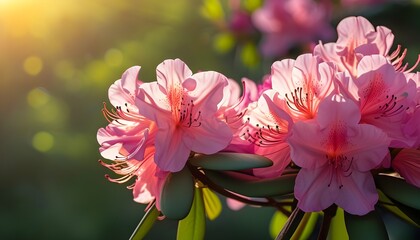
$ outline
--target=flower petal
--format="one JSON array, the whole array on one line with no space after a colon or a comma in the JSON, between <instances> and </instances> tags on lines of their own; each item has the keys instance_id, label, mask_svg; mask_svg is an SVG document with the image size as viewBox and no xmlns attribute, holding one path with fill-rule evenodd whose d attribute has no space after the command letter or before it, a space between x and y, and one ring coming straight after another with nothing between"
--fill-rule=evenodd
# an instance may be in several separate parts
<instances>
[{"instance_id":1,"label":"flower petal","mask_svg":"<svg viewBox=\"0 0 420 240\"><path fill-rule=\"evenodd\" d=\"M335 202L338 206L342 208L347 212L351 214L359 215L363 215L373 210L374 210L374 206L378 200L378 196L373 178L370 172L365 173L357 171L353 171L349 177L341 177L343 187L339 189L339 193Z\"/></svg>"},{"instance_id":2,"label":"flower petal","mask_svg":"<svg viewBox=\"0 0 420 240\"><path fill-rule=\"evenodd\" d=\"M156 70L157 77L157 81L164 90L164 94L167 94L169 90L175 86L181 86L183 81L192 75L192 71L188 67L182 60L178 59L168 59L159 64Z\"/></svg>"},{"instance_id":3,"label":"flower petal","mask_svg":"<svg viewBox=\"0 0 420 240\"><path fill-rule=\"evenodd\" d=\"M296 179L294 191L295 196L298 200L298 207L302 210L306 212L312 212L324 210L334 203L337 197L338 193L338 187L335 181L331 182L332 174L333 174L330 167L324 167L326 168L308 169L302 168L299 172Z\"/></svg>"}]
</instances>

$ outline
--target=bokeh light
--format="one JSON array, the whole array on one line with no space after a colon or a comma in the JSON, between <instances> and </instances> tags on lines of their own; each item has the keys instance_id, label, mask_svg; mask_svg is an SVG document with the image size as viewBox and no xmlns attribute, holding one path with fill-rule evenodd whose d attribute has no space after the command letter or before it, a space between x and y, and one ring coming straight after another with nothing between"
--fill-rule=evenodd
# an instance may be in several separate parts
<instances>
[{"instance_id":1,"label":"bokeh light","mask_svg":"<svg viewBox=\"0 0 420 240\"><path fill-rule=\"evenodd\" d=\"M43 131L39 132L38 132L33 136L32 143L33 147L37 150L41 152L47 152L53 148L54 144L54 136L50 133Z\"/></svg>"},{"instance_id":2,"label":"bokeh light","mask_svg":"<svg viewBox=\"0 0 420 240\"><path fill-rule=\"evenodd\" d=\"M36 56L30 56L25 59L23 65L24 71L28 74L34 76L38 75L42 70L43 66L43 62L42 59Z\"/></svg>"},{"instance_id":3,"label":"bokeh light","mask_svg":"<svg viewBox=\"0 0 420 240\"><path fill-rule=\"evenodd\" d=\"M49 95L44 89L40 88L35 88L30 91L27 96L27 100L29 105L34 108L39 108L47 104L50 99L50 97Z\"/></svg>"}]
</instances>

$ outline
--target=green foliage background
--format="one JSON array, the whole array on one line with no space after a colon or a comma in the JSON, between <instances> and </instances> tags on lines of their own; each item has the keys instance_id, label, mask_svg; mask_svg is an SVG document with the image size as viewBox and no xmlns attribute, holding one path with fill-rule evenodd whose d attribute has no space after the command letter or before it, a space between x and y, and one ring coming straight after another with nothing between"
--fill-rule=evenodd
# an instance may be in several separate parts
<instances>
[{"instance_id":1,"label":"green foliage background","mask_svg":"<svg viewBox=\"0 0 420 240\"><path fill-rule=\"evenodd\" d=\"M97 162L100 157L96 140L96 130L108 124L101 114L102 102L108 102L107 89L130 66L141 65L140 79L144 81L155 81L155 67L166 58L182 58L193 71L206 70L215 70L235 79L245 76L257 79L269 71L270 63L247 71L230 57L217 55L212 48L213 28L198 14L202 1L186 0L169 1L149 0L128 1L110 0L59 0L2 0L0 4L0 129L1 136L0 153L0 239L127 239L142 217L144 206L132 202L132 193L122 185L110 183L104 178L104 174L111 173ZM210 238L269 239L269 222L274 210L249 208L239 212L225 210L217 220L208 223L206 235ZM420 50L419 4L414 3L406 5L383 8L370 19L374 25L385 25L392 29L396 36L396 42L408 48L411 64ZM165 220L157 223L150 234L150 239L175 239L176 221Z\"/></svg>"}]
</instances>

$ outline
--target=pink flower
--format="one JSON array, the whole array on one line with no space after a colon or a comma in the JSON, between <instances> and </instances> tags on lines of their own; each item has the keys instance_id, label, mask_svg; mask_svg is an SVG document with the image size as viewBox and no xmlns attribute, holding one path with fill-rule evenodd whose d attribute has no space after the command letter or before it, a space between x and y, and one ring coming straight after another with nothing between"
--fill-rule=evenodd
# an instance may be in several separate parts
<instances>
[{"instance_id":1,"label":"pink flower","mask_svg":"<svg viewBox=\"0 0 420 240\"><path fill-rule=\"evenodd\" d=\"M291 127L293 123L292 118L280 107L284 106L284 101L278 97L279 94L274 90L266 90L259 99L257 105L246 114L247 121L242 132L242 137L254 145L254 153L267 157L273 161L273 165L269 167L261 169L254 169L253 172L255 176L268 178L280 176L285 168L290 164L290 150L287 141Z\"/></svg>"},{"instance_id":2,"label":"pink flower","mask_svg":"<svg viewBox=\"0 0 420 240\"><path fill-rule=\"evenodd\" d=\"M98 130L97 137L100 147L101 156L114 161L110 164L100 161L102 165L122 176L118 178L114 179L106 175L111 182L121 183L125 183L134 178L136 178L135 182L127 188L133 189L134 201L145 204L152 203L155 199L159 210L160 208L160 192L167 175L167 173L159 169L153 161L154 152L155 152L153 144L157 129L155 123L145 118L138 113L138 109L135 104L135 100L139 92L138 90L142 82L137 80L140 67L136 66L129 69L124 73L121 79L116 81L109 89L109 99L117 110L109 111L104 107L103 111L106 118L110 122L106 128L102 128Z\"/></svg>"},{"instance_id":3,"label":"pink flower","mask_svg":"<svg viewBox=\"0 0 420 240\"><path fill-rule=\"evenodd\" d=\"M295 185L295 196L298 200L298 207L306 212L323 210L335 203L349 213L359 215L363 215L373 210L378 197L373 179L370 170L378 166L387 154L388 150L389 139L384 132L374 126L366 124L359 124L361 116L357 105L338 95L333 95L321 102L318 116L312 121L294 123L292 135L289 139L292 160L302 168L298 174Z\"/></svg>"},{"instance_id":4,"label":"pink flower","mask_svg":"<svg viewBox=\"0 0 420 240\"><path fill-rule=\"evenodd\" d=\"M326 7L311 0L267 0L262 8L254 12L253 17L253 21L255 25L264 35L261 49L264 56L277 56L285 53L297 44L307 43L321 38L326 40L332 36L332 30L328 23L329 14Z\"/></svg>"},{"instance_id":5,"label":"pink flower","mask_svg":"<svg viewBox=\"0 0 420 240\"><path fill-rule=\"evenodd\" d=\"M157 67L157 82L145 83L140 86L140 93L136 102L140 113L157 124L158 129L155 138L155 143L156 151L154 159L159 168L165 171L175 172L179 171L185 166L191 151L206 154L213 154L225 148L229 143L232 137L232 132L225 122L217 118L218 114L218 107L223 98L224 88L228 85L228 81L226 77L219 73L211 71L198 73L193 75L191 71L184 62L178 59L173 60L166 60Z\"/></svg>"},{"instance_id":6,"label":"pink flower","mask_svg":"<svg viewBox=\"0 0 420 240\"><path fill-rule=\"evenodd\" d=\"M321 100L331 93L334 89L335 67L329 63L321 62L319 58L314 56L311 54L304 54L299 56L296 60L287 59L273 63L271 76L272 88L278 92L280 98L285 100L285 104L282 108L295 120L293 121L312 119L317 115L318 106Z\"/></svg>"},{"instance_id":7,"label":"pink flower","mask_svg":"<svg viewBox=\"0 0 420 240\"><path fill-rule=\"evenodd\" d=\"M360 61L357 67L357 74L354 80L350 77L341 79L340 90L343 94L354 99L358 104L362 117L360 122L371 124L383 130L392 139L390 147L399 147L412 146L415 141L413 137L407 136L404 132L404 125L408 116L407 110L412 104L416 91L415 83L407 80L404 74L396 71L392 65L384 56L378 55L364 56Z\"/></svg>"},{"instance_id":8,"label":"pink flower","mask_svg":"<svg viewBox=\"0 0 420 240\"><path fill-rule=\"evenodd\" d=\"M138 109L135 103L135 99L138 93L138 87L143 83L137 80L137 76L141 67L136 66L125 71L121 79L116 81L109 89L108 93L110 101L116 109L115 111L108 111L104 105L103 111L104 115L110 123L106 128L102 128L98 130L97 138L100 145L100 152L103 157L112 160L116 159L123 160L131 159L133 158L142 160L144 153L145 140L146 136L153 127L154 123L146 119L138 113Z\"/></svg>"},{"instance_id":9,"label":"pink flower","mask_svg":"<svg viewBox=\"0 0 420 240\"><path fill-rule=\"evenodd\" d=\"M368 20L361 16L355 17L351 16L344 19L337 25L338 38L335 43L319 44L314 48L314 55L320 56L324 61L333 62L338 66L340 71L346 71L352 76L357 76L357 67L359 62L363 56L378 54L386 57L391 61L397 71L410 72L417 66L420 60L420 55L415 65L409 69L403 63L406 53L405 49L400 56L401 47L399 46L393 53L389 54L390 49L393 43L394 37L390 29L379 25L376 30Z\"/></svg>"},{"instance_id":10,"label":"pink flower","mask_svg":"<svg viewBox=\"0 0 420 240\"><path fill-rule=\"evenodd\" d=\"M392 167L403 177L404 177L407 182L419 188L420 188L420 149L410 149L406 148L408 149L402 149L394 159L392 162Z\"/></svg>"}]
</instances>

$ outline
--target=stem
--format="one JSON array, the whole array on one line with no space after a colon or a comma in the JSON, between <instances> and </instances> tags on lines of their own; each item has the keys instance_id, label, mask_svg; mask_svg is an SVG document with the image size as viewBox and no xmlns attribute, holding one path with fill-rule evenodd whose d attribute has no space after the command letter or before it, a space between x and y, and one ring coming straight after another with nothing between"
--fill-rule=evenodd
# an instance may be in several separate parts
<instances>
[{"instance_id":1,"label":"stem","mask_svg":"<svg viewBox=\"0 0 420 240\"><path fill-rule=\"evenodd\" d=\"M318 236L318 240L326 240L328 235L329 230L332 218L336 215L337 207L338 206L334 204L327 208L328 209L323 210L324 214L324 218L322 223L320 232Z\"/></svg>"},{"instance_id":2,"label":"stem","mask_svg":"<svg viewBox=\"0 0 420 240\"><path fill-rule=\"evenodd\" d=\"M297 207L293 210L293 212L292 213L283 227L279 234L276 238L276 240L290 239L293 235L296 229L299 225L305 213Z\"/></svg>"},{"instance_id":3,"label":"stem","mask_svg":"<svg viewBox=\"0 0 420 240\"><path fill-rule=\"evenodd\" d=\"M283 213L287 215L291 214L283 208L288 205L289 207L290 203L280 203L271 198L266 198L267 202L258 201L243 197L239 195L229 191L221 187L213 182L205 176L205 174L195 167L188 163L187 164L187 165L189 169L193 176L204 184L211 188L213 190L226 197L242 202L246 204L260 206L269 206L274 207Z\"/></svg>"}]
</instances>

